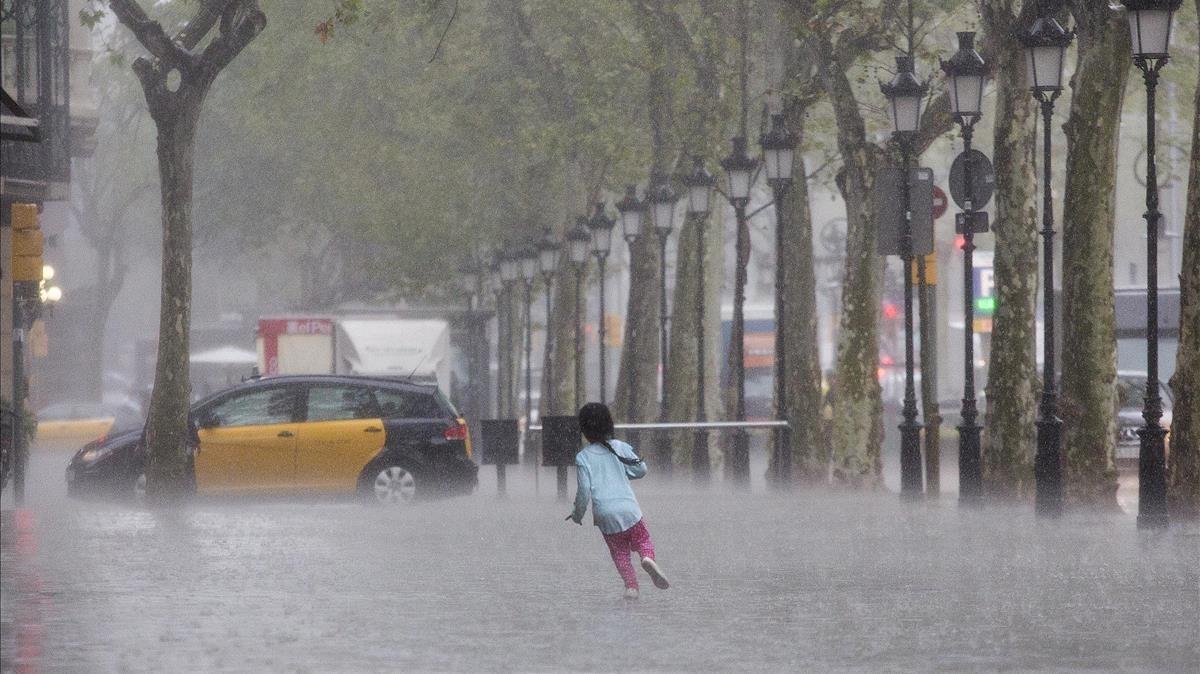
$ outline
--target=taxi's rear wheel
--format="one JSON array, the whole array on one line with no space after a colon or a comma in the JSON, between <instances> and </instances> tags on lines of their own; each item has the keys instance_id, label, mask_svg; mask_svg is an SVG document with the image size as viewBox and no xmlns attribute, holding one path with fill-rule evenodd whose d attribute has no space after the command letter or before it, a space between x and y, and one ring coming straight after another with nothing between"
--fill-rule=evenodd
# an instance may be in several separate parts
<instances>
[{"instance_id":1,"label":"taxi's rear wheel","mask_svg":"<svg viewBox=\"0 0 1200 674\"><path fill-rule=\"evenodd\" d=\"M411 502L417 497L418 483L416 475L407 467L399 463L387 463L375 467L368 471L366 477L361 486L361 492L373 502L382 505L394 506L403 505Z\"/></svg>"}]
</instances>

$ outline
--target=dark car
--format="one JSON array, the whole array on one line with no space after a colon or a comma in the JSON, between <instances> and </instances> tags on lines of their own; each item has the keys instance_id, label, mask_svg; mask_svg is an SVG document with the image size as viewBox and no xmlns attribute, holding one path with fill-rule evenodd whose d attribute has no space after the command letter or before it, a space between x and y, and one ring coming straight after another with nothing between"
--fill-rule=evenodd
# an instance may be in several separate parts
<instances>
[{"instance_id":1,"label":"dark car","mask_svg":"<svg viewBox=\"0 0 1200 674\"><path fill-rule=\"evenodd\" d=\"M1118 371L1117 382L1116 449L1114 457L1118 467L1136 467L1140 451L1140 438L1138 431L1145 423L1142 415L1147 378L1147 373L1136 371ZM1159 386L1162 408L1161 426L1169 430L1172 418L1173 397L1170 388L1160 381ZM1169 456L1170 438L1168 434L1164 441L1166 450Z\"/></svg>"},{"instance_id":2,"label":"dark car","mask_svg":"<svg viewBox=\"0 0 1200 674\"><path fill-rule=\"evenodd\" d=\"M404 503L427 495L472 492L478 481L467 424L436 386L383 377L328 375L299 375L255 379L196 402L190 415L191 441L189 464L195 493L206 496L357 493L380 503ZM112 495L139 498L144 495L146 454L140 430L113 435L87 444L74 455L67 469L68 492L73 496Z\"/></svg>"}]
</instances>

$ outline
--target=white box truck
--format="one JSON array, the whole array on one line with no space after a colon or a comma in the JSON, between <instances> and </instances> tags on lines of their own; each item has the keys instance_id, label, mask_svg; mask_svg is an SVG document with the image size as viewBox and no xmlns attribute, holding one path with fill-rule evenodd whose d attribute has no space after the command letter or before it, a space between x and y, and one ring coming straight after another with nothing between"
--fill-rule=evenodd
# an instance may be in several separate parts
<instances>
[{"instance_id":1,"label":"white box truck","mask_svg":"<svg viewBox=\"0 0 1200 674\"><path fill-rule=\"evenodd\" d=\"M334 373L397 376L435 382L444 392L450 388L450 327L448 321L433 319L406 319L380 316L342 317L323 315L263 316L259 321L257 340L259 371L265 375Z\"/></svg>"}]
</instances>

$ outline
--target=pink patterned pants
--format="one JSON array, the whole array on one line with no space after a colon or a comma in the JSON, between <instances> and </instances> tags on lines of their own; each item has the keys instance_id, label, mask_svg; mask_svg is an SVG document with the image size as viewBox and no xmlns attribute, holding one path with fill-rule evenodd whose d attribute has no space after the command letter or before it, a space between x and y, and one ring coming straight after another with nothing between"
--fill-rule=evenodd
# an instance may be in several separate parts
<instances>
[{"instance_id":1,"label":"pink patterned pants","mask_svg":"<svg viewBox=\"0 0 1200 674\"><path fill-rule=\"evenodd\" d=\"M625 531L614 534L602 534L608 547L614 563L627 588L639 588L636 572L631 562L630 553L636 551L641 558L654 558L654 547L648 531L643 520L639 520L635 525Z\"/></svg>"}]
</instances>

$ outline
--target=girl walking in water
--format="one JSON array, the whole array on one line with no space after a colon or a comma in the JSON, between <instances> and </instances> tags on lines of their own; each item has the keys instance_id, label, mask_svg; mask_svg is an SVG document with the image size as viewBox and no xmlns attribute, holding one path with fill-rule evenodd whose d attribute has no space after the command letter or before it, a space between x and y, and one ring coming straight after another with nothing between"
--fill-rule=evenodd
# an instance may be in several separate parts
<instances>
[{"instance_id":1,"label":"girl walking in water","mask_svg":"<svg viewBox=\"0 0 1200 674\"><path fill-rule=\"evenodd\" d=\"M650 576L655 586L666 590L670 584L655 562L653 545L640 508L629 481L645 477L647 466L627 443L613 439L614 426L610 411L605 405L593 402L583 406L578 415L580 429L589 444L576 455L577 489L573 512L565 518L580 525L591 501L594 523L600 530L626 588L624 598L635 599L640 595L637 575L629 554L635 550L641 558L641 566Z\"/></svg>"}]
</instances>

